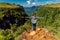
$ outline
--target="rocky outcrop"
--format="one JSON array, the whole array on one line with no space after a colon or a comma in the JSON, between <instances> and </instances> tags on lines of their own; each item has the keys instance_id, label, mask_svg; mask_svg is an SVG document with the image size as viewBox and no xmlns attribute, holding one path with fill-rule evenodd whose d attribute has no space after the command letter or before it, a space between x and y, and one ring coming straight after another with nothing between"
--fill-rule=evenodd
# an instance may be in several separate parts
<instances>
[{"instance_id":1,"label":"rocky outcrop","mask_svg":"<svg viewBox=\"0 0 60 40\"><path fill-rule=\"evenodd\" d=\"M27 32L23 32L22 36L20 37L22 38L17 40L57 40L57 38L53 35L54 34L48 31L48 30L40 28L37 28L36 31L32 31L31 29L28 33L28 30Z\"/></svg>"}]
</instances>

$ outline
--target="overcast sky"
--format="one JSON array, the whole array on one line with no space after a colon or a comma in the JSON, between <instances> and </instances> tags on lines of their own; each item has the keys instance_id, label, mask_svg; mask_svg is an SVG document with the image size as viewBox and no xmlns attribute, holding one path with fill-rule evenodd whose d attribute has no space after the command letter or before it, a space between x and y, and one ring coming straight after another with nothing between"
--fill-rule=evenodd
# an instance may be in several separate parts
<instances>
[{"instance_id":1,"label":"overcast sky","mask_svg":"<svg viewBox=\"0 0 60 40\"><path fill-rule=\"evenodd\" d=\"M29 6L33 6L42 5L55 3L60 3L60 0L0 0L0 2L12 3L23 5L24 7Z\"/></svg>"}]
</instances>

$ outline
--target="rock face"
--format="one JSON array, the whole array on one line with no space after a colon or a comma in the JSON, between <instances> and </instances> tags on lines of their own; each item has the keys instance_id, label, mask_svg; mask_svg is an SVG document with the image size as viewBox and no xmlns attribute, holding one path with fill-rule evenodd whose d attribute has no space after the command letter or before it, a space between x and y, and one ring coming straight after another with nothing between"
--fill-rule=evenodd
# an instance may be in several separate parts
<instances>
[{"instance_id":1,"label":"rock face","mask_svg":"<svg viewBox=\"0 0 60 40\"><path fill-rule=\"evenodd\" d=\"M57 40L57 39L52 33L45 29L39 28L37 28L36 31L29 30L31 31L28 32L24 32L21 37L22 38L18 40Z\"/></svg>"},{"instance_id":2,"label":"rock face","mask_svg":"<svg viewBox=\"0 0 60 40\"><path fill-rule=\"evenodd\" d=\"M26 20L25 21L25 17L27 17L27 14L25 12L23 7L18 5L6 3L0 3L0 28L3 29L10 29L10 24L13 24L11 25L15 24L17 26L23 25L24 24Z\"/></svg>"}]
</instances>

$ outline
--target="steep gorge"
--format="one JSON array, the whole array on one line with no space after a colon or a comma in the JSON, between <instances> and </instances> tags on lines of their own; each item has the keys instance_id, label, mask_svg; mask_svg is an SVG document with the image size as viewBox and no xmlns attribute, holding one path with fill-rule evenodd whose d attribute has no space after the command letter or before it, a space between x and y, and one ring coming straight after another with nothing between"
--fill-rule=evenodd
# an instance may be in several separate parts
<instances>
[{"instance_id":1,"label":"steep gorge","mask_svg":"<svg viewBox=\"0 0 60 40\"><path fill-rule=\"evenodd\" d=\"M17 27L24 24L26 22L25 17L27 17L27 15L24 10L23 6L13 4L5 3L0 3L0 29L10 29L10 25L16 25L16 27Z\"/></svg>"}]
</instances>

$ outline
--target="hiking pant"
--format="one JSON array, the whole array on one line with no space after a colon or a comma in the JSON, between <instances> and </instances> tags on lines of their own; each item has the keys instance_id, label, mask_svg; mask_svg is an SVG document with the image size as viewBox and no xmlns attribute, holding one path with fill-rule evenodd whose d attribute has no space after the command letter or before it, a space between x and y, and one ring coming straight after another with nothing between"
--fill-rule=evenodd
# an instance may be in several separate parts
<instances>
[{"instance_id":1,"label":"hiking pant","mask_svg":"<svg viewBox=\"0 0 60 40\"><path fill-rule=\"evenodd\" d=\"M36 23L32 23L32 28L35 32L36 28Z\"/></svg>"}]
</instances>

